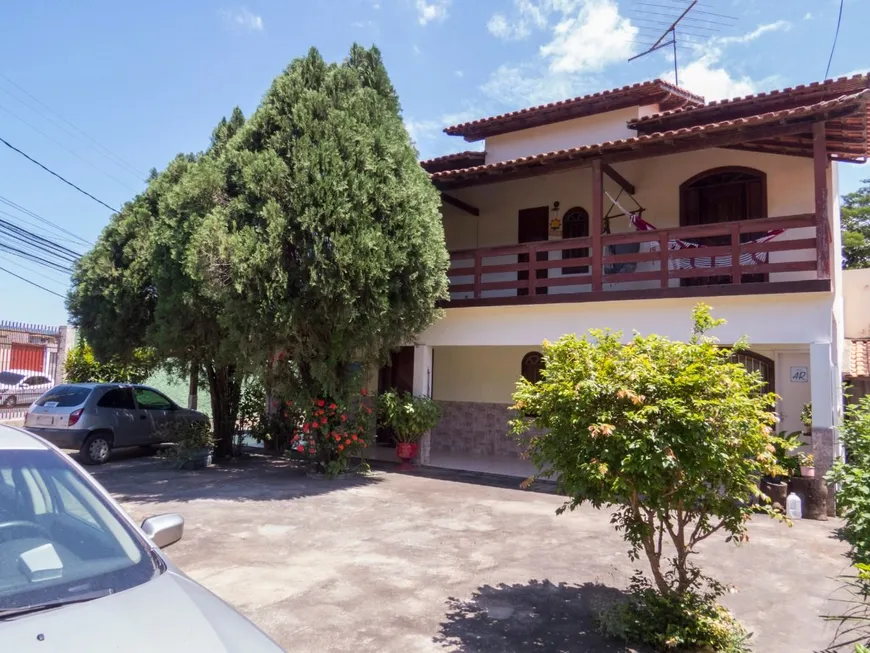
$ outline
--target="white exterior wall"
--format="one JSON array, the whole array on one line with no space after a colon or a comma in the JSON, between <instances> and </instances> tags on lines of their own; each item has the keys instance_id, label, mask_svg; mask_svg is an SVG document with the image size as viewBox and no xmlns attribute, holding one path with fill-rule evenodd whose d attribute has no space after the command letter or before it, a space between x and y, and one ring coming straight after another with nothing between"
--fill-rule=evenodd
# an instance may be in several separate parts
<instances>
[{"instance_id":1,"label":"white exterior wall","mask_svg":"<svg viewBox=\"0 0 870 653\"><path fill-rule=\"evenodd\" d=\"M649 107L633 107L522 130L492 137L486 139L486 164L558 150L636 137L638 132L627 127L627 122L641 117L641 109L647 109L649 114L657 111L657 104Z\"/></svg>"},{"instance_id":2,"label":"white exterior wall","mask_svg":"<svg viewBox=\"0 0 870 653\"><path fill-rule=\"evenodd\" d=\"M844 303L844 332L846 338L859 339L870 338L870 269L863 269L859 270L847 270L842 272L842 288Z\"/></svg>"},{"instance_id":3,"label":"white exterior wall","mask_svg":"<svg viewBox=\"0 0 870 653\"><path fill-rule=\"evenodd\" d=\"M475 347L454 347L434 347L434 359L437 372L433 389L433 398L439 401L512 404L511 396L521 375L521 363L524 355L532 351L541 351L538 346L518 347L485 346ZM810 353L808 345L783 345L752 346L752 351L774 361L775 390L780 397L776 408L781 420L777 430L797 431L803 429L800 418L803 406L811 401L812 375L810 368ZM809 372L809 376L792 379L791 372L805 369Z\"/></svg>"}]
</instances>

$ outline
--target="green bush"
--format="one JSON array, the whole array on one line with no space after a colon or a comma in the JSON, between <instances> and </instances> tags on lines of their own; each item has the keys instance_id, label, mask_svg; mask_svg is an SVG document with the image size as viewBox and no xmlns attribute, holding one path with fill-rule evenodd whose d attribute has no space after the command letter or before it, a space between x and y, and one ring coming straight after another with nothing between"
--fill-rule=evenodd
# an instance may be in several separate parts
<instances>
[{"instance_id":1,"label":"green bush","mask_svg":"<svg viewBox=\"0 0 870 653\"><path fill-rule=\"evenodd\" d=\"M827 478L831 482L840 483L840 488L837 497L838 510L847 522L842 530L843 539L850 545L850 556L855 563L870 564L870 396L865 396L856 404L847 406L841 430L841 439L847 453L847 461L836 461Z\"/></svg>"},{"instance_id":2,"label":"green bush","mask_svg":"<svg viewBox=\"0 0 870 653\"><path fill-rule=\"evenodd\" d=\"M166 449L163 453L164 457L179 466L185 463L204 449L214 449L215 442L210 423L206 421L184 419L168 422L162 430L161 441L174 443L173 447Z\"/></svg>"},{"instance_id":3,"label":"green bush","mask_svg":"<svg viewBox=\"0 0 870 653\"><path fill-rule=\"evenodd\" d=\"M436 426L440 417L441 410L439 405L429 397L414 395L410 393L401 393L391 389L378 397L378 412L384 425L393 429L397 441L413 443L419 441L425 433Z\"/></svg>"},{"instance_id":4,"label":"green bush","mask_svg":"<svg viewBox=\"0 0 870 653\"><path fill-rule=\"evenodd\" d=\"M716 602L725 588L715 583L708 584L706 591L690 591L680 595L664 595L651 586L648 580L639 574L633 578L629 600L614 606L600 615L600 627L604 634L630 642L644 643L659 651L709 651L717 653L743 653L750 650L747 644L751 634L744 629L728 610Z\"/></svg>"},{"instance_id":5,"label":"green bush","mask_svg":"<svg viewBox=\"0 0 870 653\"><path fill-rule=\"evenodd\" d=\"M82 338L68 354L65 363L65 381L69 383L124 383L139 384L144 382L158 364L153 350L141 348L133 350L131 360L125 361L115 357L107 361L98 361L91 348Z\"/></svg>"}]
</instances>

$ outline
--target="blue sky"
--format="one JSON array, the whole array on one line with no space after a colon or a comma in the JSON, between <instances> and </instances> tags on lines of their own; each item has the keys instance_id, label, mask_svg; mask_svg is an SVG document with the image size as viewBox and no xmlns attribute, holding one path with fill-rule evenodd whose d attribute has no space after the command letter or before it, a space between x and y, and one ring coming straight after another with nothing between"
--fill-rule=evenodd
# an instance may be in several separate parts
<instances>
[{"instance_id":1,"label":"blue sky","mask_svg":"<svg viewBox=\"0 0 870 653\"><path fill-rule=\"evenodd\" d=\"M177 153L204 149L214 124L238 104L248 116L270 83L290 61L315 45L328 60L341 59L353 42L379 45L402 102L406 124L424 158L468 148L463 140L442 135L441 129L449 124L674 73L671 55L663 51L631 63L625 60L652 38L659 10L645 4L678 5L683 0L251 0L245 3L204 1L130 3L82 0L70 3L17 2L4 7L4 37L0 42L0 136L115 208L143 188L142 175L153 167L161 168ZM695 22L679 53L680 84L713 100L823 79L834 34L839 0L702 0L698 7L715 24ZM74 191L5 147L0 147L0 197L10 200L93 242L112 212ZM66 319L63 300L0 272L0 319L58 324ZM845 0L842 25L830 75L838 76L870 69L870 54L864 40L870 17L870 2ZM19 263L9 252L0 252L0 265L64 294L68 279L30 263ZM841 191L853 190L870 172L870 166L842 166ZM33 220L4 204L0 209L22 220Z\"/></svg>"}]
</instances>

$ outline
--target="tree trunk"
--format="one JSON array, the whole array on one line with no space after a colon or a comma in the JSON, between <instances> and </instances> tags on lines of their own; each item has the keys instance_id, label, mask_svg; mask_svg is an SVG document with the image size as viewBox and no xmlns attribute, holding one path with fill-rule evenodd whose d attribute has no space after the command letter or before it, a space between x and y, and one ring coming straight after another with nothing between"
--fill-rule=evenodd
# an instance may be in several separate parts
<instances>
[{"instance_id":1,"label":"tree trunk","mask_svg":"<svg viewBox=\"0 0 870 653\"><path fill-rule=\"evenodd\" d=\"M233 456L233 439L237 419L240 396L240 384L236 376L234 366L224 366L216 367L211 364L206 367L210 390L212 412L213 430L216 442L214 455L216 459Z\"/></svg>"}]
</instances>

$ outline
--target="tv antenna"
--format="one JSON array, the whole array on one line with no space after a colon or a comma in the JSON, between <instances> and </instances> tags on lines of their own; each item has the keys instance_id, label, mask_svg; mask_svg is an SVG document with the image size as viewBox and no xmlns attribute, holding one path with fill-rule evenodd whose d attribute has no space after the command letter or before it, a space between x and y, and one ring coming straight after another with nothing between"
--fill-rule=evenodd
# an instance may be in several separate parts
<instances>
[{"instance_id":1,"label":"tv antenna","mask_svg":"<svg viewBox=\"0 0 870 653\"><path fill-rule=\"evenodd\" d=\"M700 4L699 0L661 0L657 2L635 2L637 15L629 17L634 25L639 28L638 36L646 40L636 42L648 46L646 50L628 59L629 62L640 58L672 45L673 51L675 82L679 86L678 57L678 49L689 48L700 45L724 27L731 27L738 21L736 17L695 8ZM706 1L702 6L707 6Z\"/></svg>"}]
</instances>

